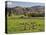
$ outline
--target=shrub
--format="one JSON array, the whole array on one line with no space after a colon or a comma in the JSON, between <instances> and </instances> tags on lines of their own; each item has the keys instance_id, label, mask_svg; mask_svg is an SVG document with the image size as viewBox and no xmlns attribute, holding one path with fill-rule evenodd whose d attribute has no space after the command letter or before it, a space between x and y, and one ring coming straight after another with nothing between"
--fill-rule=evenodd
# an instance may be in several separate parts
<instances>
[{"instance_id":1,"label":"shrub","mask_svg":"<svg viewBox=\"0 0 46 35\"><path fill-rule=\"evenodd\" d=\"M24 16L19 17L22 18L24 18Z\"/></svg>"}]
</instances>

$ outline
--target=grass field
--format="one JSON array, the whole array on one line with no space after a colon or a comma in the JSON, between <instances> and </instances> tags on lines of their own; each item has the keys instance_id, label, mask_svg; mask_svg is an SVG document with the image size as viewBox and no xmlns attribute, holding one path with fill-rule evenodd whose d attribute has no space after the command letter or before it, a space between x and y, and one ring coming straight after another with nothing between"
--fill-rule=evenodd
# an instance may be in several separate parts
<instances>
[{"instance_id":1,"label":"grass field","mask_svg":"<svg viewBox=\"0 0 46 35\"><path fill-rule=\"evenodd\" d=\"M17 33L30 32L43 32L44 30L44 18L42 17L37 17L25 18L19 18L13 17L9 16L11 17L7 17L7 27L8 31L7 29L8 33Z\"/></svg>"}]
</instances>

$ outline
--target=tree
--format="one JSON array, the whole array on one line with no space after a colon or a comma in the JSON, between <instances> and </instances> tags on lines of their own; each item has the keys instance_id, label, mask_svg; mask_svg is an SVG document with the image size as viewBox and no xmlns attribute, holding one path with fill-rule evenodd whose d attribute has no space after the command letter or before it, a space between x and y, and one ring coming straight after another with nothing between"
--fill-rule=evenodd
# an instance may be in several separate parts
<instances>
[{"instance_id":1,"label":"tree","mask_svg":"<svg viewBox=\"0 0 46 35\"><path fill-rule=\"evenodd\" d=\"M24 12L24 16L26 16L26 12Z\"/></svg>"}]
</instances>

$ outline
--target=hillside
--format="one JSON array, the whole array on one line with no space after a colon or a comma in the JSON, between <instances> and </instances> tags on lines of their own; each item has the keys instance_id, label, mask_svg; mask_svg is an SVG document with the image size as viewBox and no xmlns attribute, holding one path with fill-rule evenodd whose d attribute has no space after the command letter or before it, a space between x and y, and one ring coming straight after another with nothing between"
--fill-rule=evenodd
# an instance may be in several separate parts
<instances>
[{"instance_id":1,"label":"hillside","mask_svg":"<svg viewBox=\"0 0 46 35\"><path fill-rule=\"evenodd\" d=\"M30 13L44 13L45 11L45 7L43 6L37 6L27 7L23 7L17 6L13 8L8 8L7 6L7 14L11 13L10 14L12 13L13 14L19 14Z\"/></svg>"}]
</instances>

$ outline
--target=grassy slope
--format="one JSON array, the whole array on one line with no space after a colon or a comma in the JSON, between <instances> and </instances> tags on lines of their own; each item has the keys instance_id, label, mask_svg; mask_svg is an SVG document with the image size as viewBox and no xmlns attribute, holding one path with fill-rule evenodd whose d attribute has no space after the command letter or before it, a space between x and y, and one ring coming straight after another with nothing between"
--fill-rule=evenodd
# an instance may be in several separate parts
<instances>
[{"instance_id":1,"label":"grassy slope","mask_svg":"<svg viewBox=\"0 0 46 35\"><path fill-rule=\"evenodd\" d=\"M36 18L33 17L29 19L28 17L28 19L24 19L20 18L21 19L17 18L17 19L14 17L8 17L7 20L7 24L8 28L7 26L8 30L8 33L15 33L20 32L18 33L23 32L35 32L44 31L44 21L43 17L34 17ZM32 29L31 24L31 22L35 22L33 23L37 24L36 29ZM22 23L27 23L26 28L26 30L24 30L24 26L25 27ZM29 28L29 24L30 26L30 31ZM40 27L39 25L40 23Z\"/></svg>"}]
</instances>

